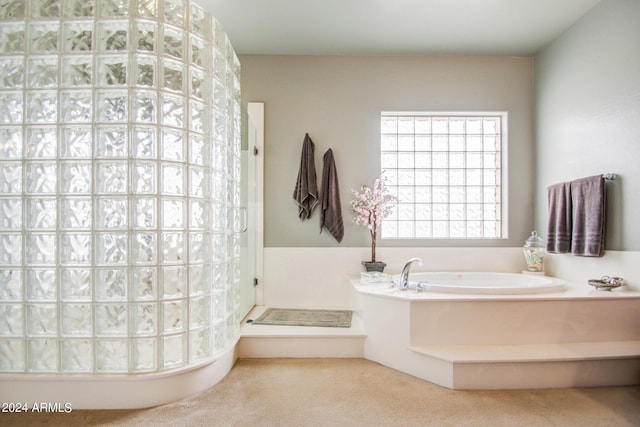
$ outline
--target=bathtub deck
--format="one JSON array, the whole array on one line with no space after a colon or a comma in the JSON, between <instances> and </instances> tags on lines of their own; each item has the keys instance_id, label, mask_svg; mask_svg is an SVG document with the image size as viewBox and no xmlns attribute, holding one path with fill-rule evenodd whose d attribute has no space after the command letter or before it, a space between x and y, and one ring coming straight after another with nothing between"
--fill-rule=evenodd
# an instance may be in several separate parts
<instances>
[{"instance_id":1,"label":"bathtub deck","mask_svg":"<svg viewBox=\"0 0 640 427\"><path fill-rule=\"evenodd\" d=\"M483 295L401 292L386 286L364 285L352 279L354 307L361 315L368 335L365 344L365 358L452 389L518 389L611 386L640 384L640 292L629 290L614 292L593 291L590 287L570 283L566 292L523 295Z\"/></svg>"}]
</instances>

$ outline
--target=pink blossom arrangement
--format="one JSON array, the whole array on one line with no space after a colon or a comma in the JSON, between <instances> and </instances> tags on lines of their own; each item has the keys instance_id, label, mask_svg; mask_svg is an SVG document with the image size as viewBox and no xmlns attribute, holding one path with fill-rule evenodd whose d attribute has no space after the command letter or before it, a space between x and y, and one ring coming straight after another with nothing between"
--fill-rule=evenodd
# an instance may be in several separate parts
<instances>
[{"instance_id":1,"label":"pink blossom arrangement","mask_svg":"<svg viewBox=\"0 0 640 427\"><path fill-rule=\"evenodd\" d=\"M383 219L389 216L392 212L393 207L398 200L394 195L389 192L383 179L380 177L374 181L373 189L365 185L361 186L359 191L351 189L355 199L351 201L351 208L355 215L354 221L356 224L366 226L370 231L372 243L371 263L376 263L376 249L377 231Z\"/></svg>"}]
</instances>

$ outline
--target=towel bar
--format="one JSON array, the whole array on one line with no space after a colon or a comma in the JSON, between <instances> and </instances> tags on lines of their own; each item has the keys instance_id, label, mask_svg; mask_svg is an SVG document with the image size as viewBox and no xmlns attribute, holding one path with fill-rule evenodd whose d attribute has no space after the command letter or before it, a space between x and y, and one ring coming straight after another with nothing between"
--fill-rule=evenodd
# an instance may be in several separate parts
<instances>
[{"instance_id":1,"label":"towel bar","mask_svg":"<svg viewBox=\"0 0 640 427\"><path fill-rule=\"evenodd\" d=\"M606 173L608 174L603 174L603 179L608 180L614 180L616 179L616 175L612 173Z\"/></svg>"}]
</instances>

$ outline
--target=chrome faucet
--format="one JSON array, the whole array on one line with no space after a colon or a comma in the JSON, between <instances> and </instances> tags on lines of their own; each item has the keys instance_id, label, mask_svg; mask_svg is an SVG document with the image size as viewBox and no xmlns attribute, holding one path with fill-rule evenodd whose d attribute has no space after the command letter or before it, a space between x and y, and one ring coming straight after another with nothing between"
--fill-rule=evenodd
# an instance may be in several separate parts
<instances>
[{"instance_id":1,"label":"chrome faucet","mask_svg":"<svg viewBox=\"0 0 640 427\"><path fill-rule=\"evenodd\" d=\"M413 263L417 263L420 267L424 264L421 258L410 258L406 263L403 268L398 286L400 290L404 290L408 289L409 275L410 269Z\"/></svg>"}]
</instances>

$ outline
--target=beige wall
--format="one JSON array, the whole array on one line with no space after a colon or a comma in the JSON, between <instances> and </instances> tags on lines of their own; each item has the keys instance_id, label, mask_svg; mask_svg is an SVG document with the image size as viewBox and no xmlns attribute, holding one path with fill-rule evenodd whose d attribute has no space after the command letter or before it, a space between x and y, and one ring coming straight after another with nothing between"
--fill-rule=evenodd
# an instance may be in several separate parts
<instances>
[{"instance_id":1,"label":"beige wall","mask_svg":"<svg viewBox=\"0 0 640 427\"><path fill-rule=\"evenodd\" d=\"M537 157L536 226L546 232L547 210L546 187L554 183L604 173L618 174L616 181L608 183L608 217L606 246L607 250L632 251L640 250L640 127L640 0L605 0L599 4L570 29L535 57L536 95L536 135ZM613 274L604 269L601 274Z\"/></svg>"},{"instance_id":2,"label":"beige wall","mask_svg":"<svg viewBox=\"0 0 640 427\"><path fill-rule=\"evenodd\" d=\"M317 209L310 221L300 222L292 195L297 175L303 138L307 131L315 142L316 168L319 180L322 173L322 156L329 147L333 149L339 177L346 236L340 246L355 247L370 245L367 230L353 224L350 209L351 189L371 183L379 173L379 119L381 111L509 111L509 239L487 242L470 242L434 240L416 244L420 246L520 246L533 228L533 190L534 172L532 59L497 57L348 57L270 56L245 55L240 57L242 65L242 100L265 102L265 128L264 227L266 247L330 247L339 245L325 232L319 233L319 217ZM381 241L380 246L401 246L407 242Z\"/></svg>"}]
</instances>

